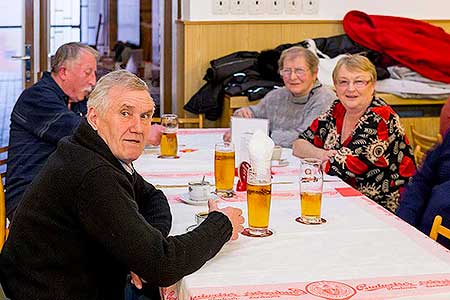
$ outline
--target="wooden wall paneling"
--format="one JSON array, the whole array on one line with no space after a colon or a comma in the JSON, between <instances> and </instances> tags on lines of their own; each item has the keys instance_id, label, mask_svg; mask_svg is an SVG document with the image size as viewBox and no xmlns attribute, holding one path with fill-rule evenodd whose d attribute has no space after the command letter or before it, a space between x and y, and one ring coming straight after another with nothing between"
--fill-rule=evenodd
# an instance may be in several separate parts
<instances>
[{"instance_id":1,"label":"wooden wall paneling","mask_svg":"<svg viewBox=\"0 0 450 300\"><path fill-rule=\"evenodd\" d=\"M185 72L184 74L185 66L185 60L184 56L185 50L184 32L183 28L184 28L183 24L178 20L176 23L177 30L176 31L176 54L177 59L176 60L176 65L173 69L176 73L176 84L175 89L176 87L177 107L177 111L180 116L184 115L184 111L183 107L185 102L187 102L185 99L184 87L185 85Z\"/></svg>"},{"instance_id":2,"label":"wooden wall paneling","mask_svg":"<svg viewBox=\"0 0 450 300\"><path fill-rule=\"evenodd\" d=\"M293 43L300 42L306 39L335 36L344 33L343 28L341 22L333 22L323 21L326 23L310 23L288 24L284 24L283 27L284 33L283 40L287 43Z\"/></svg>"},{"instance_id":3,"label":"wooden wall paneling","mask_svg":"<svg viewBox=\"0 0 450 300\"><path fill-rule=\"evenodd\" d=\"M248 50L255 51L267 50L268 49L273 49L275 45L281 44L282 40L282 24L250 24L248 27Z\"/></svg>"},{"instance_id":4,"label":"wooden wall paneling","mask_svg":"<svg viewBox=\"0 0 450 300\"><path fill-rule=\"evenodd\" d=\"M197 91L202 85L202 78L201 71L205 72L207 67L206 60L202 63L201 56L203 51L205 51L204 38L196 27L187 26L184 31L184 51L183 55L184 59L184 68L183 72L184 76L184 82L182 94L182 101L187 102L193 94L195 89L194 87L197 87Z\"/></svg>"},{"instance_id":5,"label":"wooden wall paneling","mask_svg":"<svg viewBox=\"0 0 450 300\"><path fill-rule=\"evenodd\" d=\"M431 20L426 22L442 28L448 33L450 33L450 20Z\"/></svg>"},{"instance_id":6,"label":"wooden wall paneling","mask_svg":"<svg viewBox=\"0 0 450 300\"><path fill-rule=\"evenodd\" d=\"M183 33L183 41L180 45L184 52L179 57L178 64L183 64L183 74L182 83L176 83L180 90L178 107L182 107L205 82L202 78L209 66L209 61L234 52L243 50L258 51L274 48L281 44L299 42L309 38L329 37L344 33L342 21L336 20L290 21L281 21L179 21L180 29ZM429 22L441 27L448 32L450 31L450 20L439 20ZM206 122L206 126L220 126L219 122Z\"/></svg>"}]
</instances>

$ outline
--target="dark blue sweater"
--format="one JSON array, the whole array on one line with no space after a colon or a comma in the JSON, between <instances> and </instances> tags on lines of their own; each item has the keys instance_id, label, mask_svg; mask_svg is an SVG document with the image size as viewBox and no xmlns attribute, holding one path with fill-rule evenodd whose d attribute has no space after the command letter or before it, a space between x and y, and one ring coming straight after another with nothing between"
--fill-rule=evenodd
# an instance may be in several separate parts
<instances>
[{"instance_id":1,"label":"dark blue sweater","mask_svg":"<svg viewBox=\"0 0 450 300\"><path fill-rule=\"evenodd\" d=\"M14 212L19 203L26 188L41 169L51 153L55 151L57 143L62 137L72 134L82 120L80 116L86 113L86 101L73 104L70 111L68 107L68 98L54 80L49 73L45 72L42 79L30 88L23 91L16 103L11 115L10 136L8 154L6 185L6 202L7 216L11 220Z\"/></svg>"},{"instance_id":2,"label":"dark blue sweater","mask_svg":"<svg viewBox=\"0 0 450 300\"><path fill-rule=\"evenodd\" d=\"M397 211L398 216L418 229L427 235L429 235L435 215L440 214L443 218L443 225L450 228L450 135L447 134L442 144L437 146L433 151L428 153L425 161L423 165L412 178L401 197L400 205ZM437 241L449 249L450 249L450 240L440 236Z\"/></svg>"}]
</instances>

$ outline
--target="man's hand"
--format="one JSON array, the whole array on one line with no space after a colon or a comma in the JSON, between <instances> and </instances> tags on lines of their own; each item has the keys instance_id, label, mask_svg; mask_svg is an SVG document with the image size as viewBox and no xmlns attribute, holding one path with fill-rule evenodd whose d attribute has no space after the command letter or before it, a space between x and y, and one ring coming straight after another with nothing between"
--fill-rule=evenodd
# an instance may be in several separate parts
<instances>
[{"instance_id":1,"label":"man's hand","mask_svg":"<svg viewBox=\"0 0 450 300\"><path fill-rule=\"evenodd\" d=\"M147 141L147 145L148 144L156 146L160 144L162 133L164 129L165 128L161 125L157 124L153 124L151 127L150 131L149 140Z\"/></svg>"},{"instance_id":2,"label":"man's hand","mask_svg":"<svg viewBox=\"0 0 450 300\"><path fill-rule=\"evenodd\" d=\"M242 215L242 210L238 208L231 207L227 207L220 209L219 209L216 201L211 199L208 202L209 212L216 211L221 212L226 215L229 219L232 225L233 230L231 240L236 240L238 237L239 233L243 231L243 227L244 219Z\"/></svg>"},{"instance_id":3,"label":"man's hand","mask_svg":"<svg viewBox=\"0 0 450 300\"><path fill-rule=\"evenodd\" d=\"M248 107L245 107L241 108L234 113L234 115L239 117L246 118L252 118L254 117L252 112Z\"/></svg>"},{"instance_id":4,"label":"man's hand","mask_svg":"<svg viewBox=\"0 0 450 300\"><path fill-rule=\"evenodd\" d=\"M139 277L139 276L132 272L130 272L131 276L131 283L138 289L142 289L143 285L143 283L145 283L147 282Z\"/></svg>"}]
</instances>

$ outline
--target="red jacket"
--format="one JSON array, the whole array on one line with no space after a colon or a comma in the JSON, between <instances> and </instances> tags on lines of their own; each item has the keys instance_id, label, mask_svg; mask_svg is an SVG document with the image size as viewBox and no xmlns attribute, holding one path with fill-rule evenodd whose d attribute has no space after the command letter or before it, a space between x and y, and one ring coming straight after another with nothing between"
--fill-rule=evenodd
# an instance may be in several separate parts
<instances>
[{"instance_id":1,"label":"red jacket","mask_svg":"<svg viewBox=\"0 0 450 300\"><path fill-rule=\"evenodd\" d=\"M387 55L404 65L424 76L433 80L450 83L450 34L446 33L442 28L429 24L423 21L400 17L369 15L359 11L349 11L344 18L343 23L345 32L356 42L370 49Z\"/></svg>"}]
</instances>

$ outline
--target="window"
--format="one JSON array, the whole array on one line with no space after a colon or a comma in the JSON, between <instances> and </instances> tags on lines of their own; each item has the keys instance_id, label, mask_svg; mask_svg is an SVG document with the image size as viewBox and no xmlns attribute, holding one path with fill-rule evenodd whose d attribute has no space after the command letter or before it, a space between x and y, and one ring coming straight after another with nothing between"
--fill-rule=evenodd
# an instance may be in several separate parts
<instances>
[{"instance_id":1,"label":"window","mask_svg":"<svg viewBox=\"0 0 450 300\"><path fill-rule=\"evenodd\" d=\"M61 44L69 42L81 42L81 5L80 0L51 0L50 9L50 54L53 55Z\"/></svg>"},{"instance_id":2,"label":"window","mask_svg":"<svg viewBox=\"0 0 450 300\"><path fill-rule=\"evenodd\" d=\"M140 44L140 5L139 0L118 0L118 14L117 18L118 26L118 41L129 42L139 46Z\"/></svg>"}]
</instances>

